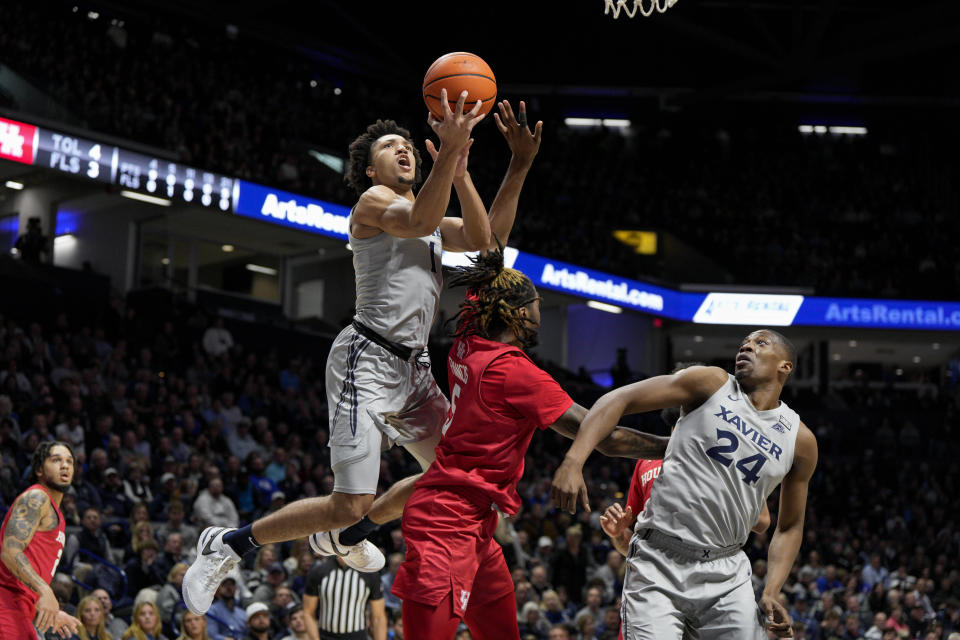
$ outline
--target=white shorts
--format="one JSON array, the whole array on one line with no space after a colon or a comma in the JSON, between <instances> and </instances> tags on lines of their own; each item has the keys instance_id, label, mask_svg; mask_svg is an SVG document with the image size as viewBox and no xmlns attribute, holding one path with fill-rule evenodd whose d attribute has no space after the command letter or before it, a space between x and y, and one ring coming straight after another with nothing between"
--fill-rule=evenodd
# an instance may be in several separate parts
<instances>
[{"instance_id":1,"label":"white shorts","mask_svg":"<svg viewBox=\"0 0 960 640\"><path fill-rule=\"evenodd\" d=\"M329 416L329 445L331 449L331 465L335 478L335 491L342 493L375 494L379 476L380 452L395 444L403 445L416 457L424 470L432 461L449 405L433 377L429 365L429 357L425 354L416 362L408 362L361 335L350 325L340 333L331 347L326 366L326 388ZM402 420L403 426L388 423L385 414L395 414Z\"/></svg>"},{"instance_id":2,"label":"white shorts","mask_svg":"<svg viewBox=\"0 0 960 640\"><path fill-rule=\"evenodd\" d=\"M751 584L751 568L747 556L742 552L732 556L703 562L689 559L653 546L635 534L631 541L624 582L622 602L623 640L680 640L686 638L705 640L763 640L767 638Z\"/></svg>"}]
</instances>

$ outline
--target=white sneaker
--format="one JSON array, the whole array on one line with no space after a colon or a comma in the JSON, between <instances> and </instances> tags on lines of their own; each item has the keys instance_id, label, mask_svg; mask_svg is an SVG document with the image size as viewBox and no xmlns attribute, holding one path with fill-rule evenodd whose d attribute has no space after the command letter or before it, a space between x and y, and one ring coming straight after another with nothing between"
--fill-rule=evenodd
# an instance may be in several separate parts
<instances>
[{"instance_id":1,"label":"white sneaker","mask_svg":"<svg viewBox=\"0 0 960 640\"><path fill-rule=\"evenodd\" d=\"M204 615L211 605L220 584L228 574L240 561L239 555L223 542L223 535L236 529L220 527L208 527L200 534L197 545L197 557L184 576L182 586L182 595L187 608L196 615Z\"/></svg>"},{"instance_id":2,"label":"white sneaker","mask_svg":"<svg viewBox=\"0 0 960 640\"><path fill-rule=\"evenodd\" d=\"M358 571L368 573L380 571L385 565L385 557L378 547L368 540L364 540L354 545L348 546L342 546L339 542L339 534L343 529L338 529L333 531L313 533L309 538L309 543L313 551L319 555L326 556L340 556L348 566Z\"/></svg>"}]
</instances>

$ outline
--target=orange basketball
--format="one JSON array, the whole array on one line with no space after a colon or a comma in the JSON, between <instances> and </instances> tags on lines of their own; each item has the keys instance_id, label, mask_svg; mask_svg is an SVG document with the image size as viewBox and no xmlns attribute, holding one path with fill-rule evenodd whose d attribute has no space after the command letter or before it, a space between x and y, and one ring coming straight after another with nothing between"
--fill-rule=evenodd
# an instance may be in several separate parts
<instances>
[{"instance_id":1,"label":"orange basketball","mask_svg":"<svg viewBox=\"0 0 960 640\"><path fill-rule=\"evenodd\" d=\"M466 90L468 94L464 108L465 113L470 111L478 100L482 100L481 115L489 112L495 102L497 91L496 80L488 64L478 56L467 52L453 52L440 57L429 67L425 75L422 88L424 100L433 117L441 121L443 114L441 103L441 89L446 89L450 109L455 111L457 102L462 91Z\"/></svg>"}]
</instances>

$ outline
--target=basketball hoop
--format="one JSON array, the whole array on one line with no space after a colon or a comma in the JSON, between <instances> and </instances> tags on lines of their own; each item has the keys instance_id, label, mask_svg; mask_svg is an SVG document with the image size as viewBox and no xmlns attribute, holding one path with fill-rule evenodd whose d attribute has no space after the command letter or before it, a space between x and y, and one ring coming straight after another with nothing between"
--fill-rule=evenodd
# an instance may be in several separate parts
<instances>
[{"instance_id":1,"label":"basketball hoop","mask_svg":"<svg viewBox=\"0 0 960 640\"><path fill-rule=\"evenodd\" d=\"M627 6L630 0L605 0L605 15L613 12L613 18L617 19L622 11L631 19L639 12L644 18L651 16L654 12L663 13L676 4L677 0L632 0L632 7ZM649 2L649 7L645 6L644 2Z\"/></svg>"}]
</instances>

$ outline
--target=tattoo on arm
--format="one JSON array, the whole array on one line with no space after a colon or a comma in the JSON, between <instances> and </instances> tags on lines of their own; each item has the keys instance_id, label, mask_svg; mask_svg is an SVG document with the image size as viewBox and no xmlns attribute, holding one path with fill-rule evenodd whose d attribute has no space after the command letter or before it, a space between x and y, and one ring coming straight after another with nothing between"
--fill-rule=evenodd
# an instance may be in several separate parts
<instances>
[{"instance_id":1,"label":"tattoo on arm","mask_svg":"<svg viewBox=\"0 0 960 640\"><path fill-rule=\"evenodd\" d=\"M598 445L598 449L603 455L639 459L660 459L664 457L669 438L667 437L656 436L624 427L617 427L607 438Z\"/></svg>"},{"instance_id":2,"label":"tattoo on arm","mask_svg":"<svg viewBox=\"0 0 960 640\"><path fill-rule=\"evenodd\" d=\"M36 489L21 496L15 504L2 541L2 555L4 563L19 580L38 595L46 584L33 568L24 552L37 530L49 502L47 494L41 490Z\"/></svg>"}]
</instances>

